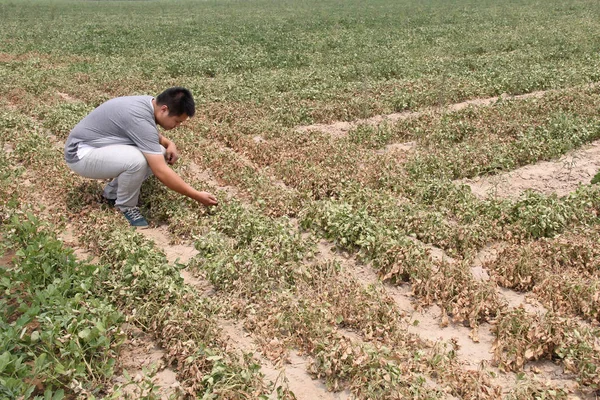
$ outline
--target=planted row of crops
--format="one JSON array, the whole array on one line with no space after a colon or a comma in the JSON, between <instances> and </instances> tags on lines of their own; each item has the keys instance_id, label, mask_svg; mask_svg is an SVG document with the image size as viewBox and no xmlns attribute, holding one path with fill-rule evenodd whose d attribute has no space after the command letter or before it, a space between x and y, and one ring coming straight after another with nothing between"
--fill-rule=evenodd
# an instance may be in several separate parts
<instances>
[{"instance_id":1,"label":"planted row of crops","mask_svg":"<svg viewBox=\"0 0 600 400\"><path fill-rule=\"evenodd\" d=\"M51 226L44 226L31 215L15 214L3 225L4 251L6 256L0 269L2 296L0 302L2 306L0 346L0 393L3 398L32 397L42 395L55 399L64 398L65 391L78 393L92 397L103 393L92 388L104 388L115 372L115 360L122 337L120 325L124 319L123 315L99 287L101 283L101 267L77 261L71 249L66 248L56 238Z\"/></svg>"},{"instance_id":2,"label":"planted row of crops","mask_svg":"<svg viewBox=\"0 0 600 400\"><path fill-rule=\"evenodd\" d=\"M198 294L182 287L176 268L167 265L163 256L142 239L113 221L116 216L93 212L88 217L89 201L94 197L92 188L85 188L91 196L82 196L80 183L66 172L51 179L44 177L48 186L64 182L67 175L71 186L67 200L79 198L80 203L71 203L72 211L80 212L75 220L82 224L82 239L95 251L114 276L105 277L103 284L115 304L126 313L135 312L135 321L153 333L170 355L170 362L177 367L187 390L220 394L242 390L246 393L266 393L266 385L255 375L257 367L218 350L219 338L211 329L218 330L208 317L217 310L229 316L246 320L246 329L257 334L257 341L267 346L277 337L280 354L290 347L301 349L314 358L310 371L327 381L333 390L348 387L359 397L390 397L398 393L442 396L443 390L425 386L422 376L435 376L439 383L450 387L450 392L460 396L478 393L481 377L474 380L464 373L453 360L452 353L437 347L431 349L410 338L398 323L397 311L381 291L365 289L342 273L335 264L306 263L314 252L314 239L300 237L298 232L285 218L278 222L240 205L224 206L215 216L206 214L198 221L196 210L185 207L185 201L171 203L157 187L147 194L154 204L167 203L176 214L164 213L166 217L189 221L196 214L195 228L189 231L203 234L196 245L202 252L193 265L203 271L223 296L223 300L210 307L211 300L196 298ZM423 248L397 235L394 247L386 252L392 261L382 258L381 266L405 265L397 259L406 253L427 274L429 261ZM41 136L36 148L23 147L21 152L9 153L9 157L29 157L33 152L50 155L36 161L42 170L55 167L61 162L51 154L58 151L48 137ZM310 213L301 213L300 223L333 240L338 240L339 232L330 237L327 231L336 225L336 218L352 215L351 207L342 208L331 215L331 219L317 225ZM352 233L352 224L346 224L347 232L340 231L347 242L339 241L340 246L353 251L361 247ZM342 328L358 332L364 340L355 344L338 331ZM359 234L372 223L373 235L377 229L366 214L359 214ZM364 257L373 256L368 250L374 239L366 238ZM224 378L239 375L249 377L241 382ZM489 386L488 393L497 394L499 389ZM414 380L407 382L407 374L414 375ZM89 224L97 228L92 231L85 229ZM209 230L202 222L217 227ZM19 143L19 138L15 135L12 143ZM366 381L374 384L365 388Z\"/></svg>"},{"instance_id":3,"label":"planted row of crops","mask_svg":"<svg viewBox=\"0 0 600 400\"><path fill-rule=\"evenodd\" d=\"M304 198L304 204L311 204L296 214L302 227L330 240L342 248L356 253L360 260L371 263L383 278L396 282L412 282L415 295L424 304L439 303L455 322L467 321L474 328L482 321L505 321L506 316L499 311L506 307L495 291L496 280L485 282L475 280L470 271L473 252L491 241L504 240L516 249L528 249L522 245L539 238L552 237L569 229L597 222L597 188L586 186L563 198L527 193L517 201L495 200L480 200L448 180L425 178L408 185L401 193L412 194L406 197L387 190L366 190L347 174L343 180L332 179L344 186L336 195L337 199L323 199L310 188L292 185L296 197ZM515 340L531 340L531 347L540 346L552 350L527 352L526 361L545 357L563 359L568 370L576 373L582 383L595 388L594 376L598 363L593 353L597 349L598 333L593 327L576 325L565 325L562 333L549 344L547 335L534 336L529 328L515 334ZM563 270L544 271L542 285L534 293L545 303L551 303L560 315L549 314L545 319L552 321L549 329L558 329L559 322L583 311L594 316L597 292L593 279ZM224 183L234 183L248 193L260 198L264 192L264 181L287 180L287 175L273 176L271 164L249 164L245 157L238 157L236 162L247 167L250 175L262 177L263 185L253 186L251 181L236 178L225 166L223 175L216 171ZM315 142L306 153L314 167L322 162L335 166L324 155L349 154L344 143L336 150L334 140L318 133L306 140ZM423 246L406 238L411 235L446 249L463 260L456 264L435 265L427 256ZM278 138L261 141L240 137L231 143L232 133L225 139L228 146L243 143L238 150L249 155L253 148L260 148L261 154L269 154L268 145ZM504 337L505 332L499 329L496 358L500 364L510 369L514 343ZM455 230L455 237L467 242L467 246L449 245L436 236L448 226ZM413 224L428 232L421 234L405 226L412 218L411 206L419 210L421 218ZM497 264L514 264L515 257L506 252L500 254ZM523 324L530 327L529 320L537 321L540 316L517 314ZM368 161L369 153L352 154L347 159ZM342 163L338 173L353 172L356 177L356 170ZM326 149L319 158L315 158L319 140L323 140L322 147ZM549 255L537 263L541 268L553 258ZM530 253L525 253L523 260L536 264ZM296 150L294 162L304 153ZM534 274L524 279L542 279ZM497 279L502 282L505 268ZM289 175L295 179L297 170ZM321 174L327 177L329 169ZM522 361L516 369L522 368ZM491 263L488 268L495 270Z\"/></svg>"},{"instance_id":4,"label":"planted row of crops","mask_svg":"<svg viewBox=\"0 0 600 400\"><path fill-rule=\"evenodd\" d=\"M598 188L584 185L564 198L527 192L517 200L479 199L455 180L500 172L560 156L599 138L598 87L587 84L598 81L597 2L512 3L510 8L485 1L467 5L378 1L370 3L227 2L129 2L113 3L29 2L26 7L0 0L5 25L0 35L0 140L1 216L6 247L0 300L4 304L0 377L10 396L124 396L110 379L121 370L117 355L121 341L120 324L125 319L147 332L166 350L167 364L176 370L184 394L204 398L259 398L275 391L277 398L295 398L283 379L274 386L260 374L260 360L230 349L218 324L224 319L240 322L269 363L283 363L294 349L308 361L308 371L332 390L349 390L357 398L530 398L567 398L568 390L555 381L543 385L528 368L531 360L548 359L558 363L582 385L582 397L598 389L599 369L597 241ZM193 185L219 194L221 206L208 212L150 179L142 193L144 212L153 222L167 224L174 240L191 239L200 253L187 267L210 281L216 292L208 297L183 284L178 265L170 265L157 247L123 225L119 216L97 203L100 184L80 179L66 170L59 146L75 123L101 102L117 95L152 94L177 84L193 89L199 113L186 127L169 133L184 155L176 170ZM469 326L475 339L482 324L493 323L495 364L515 373L499 383L494 369L468 370L457 360L461 350L453 342L432 344L408 333L405 316L391 298L388 285L409 286L419 307L441 306L443 323ZM343 135L293 130L298 125L364 118L404 110L427 111L377 125L361 124ZM549 312L538 314L509 308L497 285L525 292L542 303ZM99 258L99 263L80 262L54 237L70 222L80 243ZM494 104L449 112L449 104L479 97L526 93L546 89L559 90L526 99L502 98ZM495 242L503 243L498 257L483 264L492 278L476 279L471 270L478 251ZM382 282L361 283L352 271L358 264L373 270ZM316 244L322 241L354 262L324 259ZM449 255L440 261L429 253L432 245Z\"/></svg>"},{"instance_id":5,"label":"planted row of crops","mask_svg":"<svg viewBox=\"0 0 600 400\"><path fill-rule=\"evenodd\" d=\"M20 193L12 191L8 182L3 193L3 216L16 221L6 226L7 238L15 237L16 244L8 249L16 254L13 268L9 268L5 279L6 293L17 293L2 299L8 303L4 321L11 329L7 331L5 353L16 358L7 361L6 378L3 382L11 391L6 393L10 397L48 393L59 398L69 393L92 396L105 395L108 390L117 399L124 393L113 388L110 380L115 372L115 357L122 339L112 339L123 320L122 313L126 313L132 321L165 340L161 344L175 361L185 365L185 375L181 376L187 390L193 393L206 391L219 397L243 387L254 397L266 391L255 365L227 354L217 344L219 340L213 308L209 299L201 299L199 294L183 286L178 267L168 264L164 255L145 239L122 224L115 224L115 215L97 217L84 212L86 198L75 186L74 177L65 170L59 157L60 152L48 136L39 135L33 147L26 134L36 134L36 122L30 120L32 131L24 130L9 117L5 117L3 126L8 140L3 142L17 149L5 154L7 180L22 171L22 160L35 160L25 172L32 182L31 189ZM90 250L102 248L98 254L102 263L97 265L78 263L70 250L63 247L52 232L53 226L45 227L39 243L31 236L40 230L37 223L19 220L10 216L22 208L47 206L58 199L68 202L59 206L61 210L51 218L60 222L65 218L65 205L80 213L75 220L90 237L83 236ZM42 347L24 351L28 356L22 356L14 350L24 346L11 344L9 333L23 326L40 327L36 334L23 329L17 333L27 346L31 343L27 336L24 340L24 333L33 334L36 342L42 338ZM69 313L47 320L48 312L61 312L57 305L64 302L66 308L72 307L83 322L72 321ZM34 356L35 369L10 369L28 362ZM66 193L46 193L47 188L60 186L66 188ZM69 355L69 367L65 368L56 358ZM78 352L60 350L64 341ZM36 197L45 194L46 204L36 203ZM113 222L103 222L94 220L109 217ZM29 299L28 291L32 291L35 302ZM209 379L212 374L224 379ZM56 322L65 319L64 327ZM51 173L60 168L60 175ZM87 229L91 223L95 230ZM19 250L19 244L27 249Z\"/></svg>"}]
</instances>

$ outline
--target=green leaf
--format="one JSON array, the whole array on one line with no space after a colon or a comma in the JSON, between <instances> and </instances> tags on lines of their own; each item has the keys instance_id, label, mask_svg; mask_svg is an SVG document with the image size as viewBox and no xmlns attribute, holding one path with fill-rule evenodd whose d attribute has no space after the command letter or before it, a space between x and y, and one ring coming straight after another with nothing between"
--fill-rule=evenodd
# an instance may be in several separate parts
<instances>
[{"instance_id":1,"label":"green leaf","mask_svg":"<svg viewBox=\"0 0 600 400\"><path fill-rule=\"evenodd\" d=\"M92 331L88 328L85 328L85 329L79 332L78 335L80 338L84 340L88 340L90 336L91 332Z\"/></svg>"},{"instance_id":2,"label":"green leaf","mask_svg":"<svg viewBox=\"0 0 600 400\"><path fill-rule=\"evenodd\" d=\"M106 330L105 326L102 321L98 321L95 325L98 330L102 333L104 333Z\"/></svg>"},{"instance_id":3,"label":"green leaf","mask_svg":"<svg viewBox=\"0 0 600 400\"><path fill-rule=\"evenodd\" d=\"M0 373L2 373L8 365L10 362L11 358L11 354L7 351L6 351L1 355L0 356Z\"/></svg>"},{"instance_id":4,"label":"green leaf","mask_svg":"<svg viewBox=\"0 0 600 400\"><path fill-rule=\"evenodd\" d=\"M65 367L59 362L57 362L54 366L55 371L59 374L64 375L66 372Z\"/></svg>"}]
</instances>

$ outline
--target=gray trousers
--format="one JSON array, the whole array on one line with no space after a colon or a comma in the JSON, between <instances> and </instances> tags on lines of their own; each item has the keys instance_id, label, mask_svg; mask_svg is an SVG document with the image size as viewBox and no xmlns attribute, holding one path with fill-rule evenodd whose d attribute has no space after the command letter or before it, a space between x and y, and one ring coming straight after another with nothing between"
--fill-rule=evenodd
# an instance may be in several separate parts
<instances>
[{"instance_id":1,"label":"gray trousers","mask_svg":"<svg viewBox=\"0 0 600 400\"><path fill-rule=\"evenodd\" d=\"M76 163L66 163L71 170L84 177L94 179L106 179L115 178L104 187L103 196L108 199L116 199L116 207L123 211L129 208L137 206L141 186L144 180L153 174L144 155L137 147L130 145L113 145L94 149Z\"/></svg>"}]
</instances>

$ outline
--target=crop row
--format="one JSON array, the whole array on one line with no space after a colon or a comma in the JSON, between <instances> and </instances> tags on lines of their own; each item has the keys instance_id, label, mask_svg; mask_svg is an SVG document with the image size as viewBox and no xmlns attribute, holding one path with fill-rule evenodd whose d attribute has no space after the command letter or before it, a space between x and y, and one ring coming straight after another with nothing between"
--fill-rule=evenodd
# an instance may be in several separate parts
<instances>
[{"instance_id":1,"label":"crop row","mask_svg":"<svg viewBox=\"0 0 600 400\"><path fill-rule=\"evenodd\" d=\"M235 398L241 391L254 398L267 394L268 388L258 371L259 365L225 352L219 338L219 332L214 314L216 310L209 299L184 286L177 266L168 264L164 255L140 235L131 231L118 216L97 210L90 213L89 202L96 197L80 191L85 187L66 170L50 137L33 121L26 130L20 122L6 116L3 120L6 142L15 146L14 152L1 154L9 162L28 166L27 172L34 189L11 193L9 184L2 196L7 208L3 209L3 215L9 215L10 207L28 207L28 202L35 202L42 193L47 203L63 202L52 217L59 221L66 217L75 218L71 221L79 228L82 241L100 257L101 265L78 267L70 250L57 249L57 256L71 260L64 269L66 275L76 280L80 276L74 271L78 268L93 276L91 281L80 287L85 295L91 286L97 290L93 292L101 297L105 308L117 309L128 316L129 320L155 336L159 344L167 350L169 362L179 368L183 388L190 393L202 393L209 398L227 397ZM103 374L86 369L81 372L81 366L58 380L63 385L48 387L72 392L80 376L87 375L87 381L103 376L105 384L112 375L114 360L107 364L97 363ZM111 342L110 332L104 334L102 325L92 325L90 334L76 331L74 338L98 341L98 346ZM45 274L61 273L55 263L39 261L49 257L43 254L32 259L30 268L46 268ZM94 310L83 309L81 313L82 320L96 322ZM17 174L21 169L10 167L7 162L3 174ZM50 251L58 242L54 240L37 247ZM44 378L38 371L20 371L28 376ZM14 396L26 394L23 390L31 390L30 385L18 389ZM39 367L47 366L50 361L43 363L42 352L32 352L41 358ZM117 348L111 348L107 359L113 359ZM33 270L29 274L40 275L39 279L47 279L39 271ZM44 325L41 336L48 335L49 326ZM65 212L65 199L74 214ZM64 189L59 192L46 190L59 186ZM21 239L27 243L29 231ZM70 288L72 279L64 282ZM98 380L92 387L97 386L103 382ZM49 320L51 326L57 321ZM88 325L82 323L82 330Z\"/></svg>"},{"instance_id":2,"label":"crop row","mask_svg":"<svg viewBox=\"0 0 600 400\"><path fill-rule=\"evenodd\" d=\"M536 159L554 156L595 137L594 108L590 99L598 89L592 88L565 96L564 92L536 100L503 103L494 107L436 116L425 116L414 121L402 121L399 125L408 124L413 138L417 138L419 150L404 163L399 163L396 156L388 154L381 155L362 149L352 141L326 139L324 134L296 135L270 133L264 141L257 141L245 135L255 131L235 133L236 124L196 125L193 131L179 134L183 144L197 145L197 127L207 136L218 138L219 142L209 142L192 157L198 165L212 167L222 182L248 187L249 194L256 203L262 203L261 209L276 215L295 215L307 197L315 199L355 192L357 186L382 192L384 198L398 196L408 199L394 218L384 215L380 219L404 227L408 235L414 233L419 239L450 251L462 254L491 240L524 233L533 237L550 236L561 231L574 218L579 220L579 215L556 201L539 198L540 203L556 203L549 207L545 204L533 205L537 210L549 210L542 226L527 218L523 221L516 217L501 218L508 213L503 205L492 202L482 204L467 194L451 189L445 179L432 178L430 173L413 175L413 166L427 168L418 158L431 158L433 149L454 168L459 162L448 155L450 150L466 160L473 160L461 147L466 143L482 155L481 147L471 144L482 138L499 138L501 146L510 137ZM20 106L39 117L40 125L52 131L58 139L64 138L70 128L90 107L80 102L57 102L55 95L49 103L37 102L26 97ZM250 156L250 165L223 151L218 145L223 142ZM448 169L435 162L436 175L452 176ZM296 192L281 190L272 184L278 179ZM528 136L535 139L538 153L534 154ZM519 152L507 147L508 157L515 157ZM542 132L548 132L548 140L537 140ZM503 168L529 161L514 160ZM509 228L507 233L506 224L522 225L529 224L523 227ZM488 152L495 156L501 153L495 147ZM576 110L578 118L564 119ZM504 123L509 114L514 123ZM441 143L438 149L426 143ZM570 133L556 138L556 132ZM547 143L550 147L540 147L537 143ZM347 196L349 202L354 202L353 195ZM44 130L38 129L39 135L44 135ZM36 146L33 139L27 145ZM530 208L531 199L524 202ZM268 170L271 180L263 172ZM522 207L518 203L512 210Z\"/></svg>"},{"instance_id":3,"label":"crop row","mask_svg":"<svg viewBox=\"0 0 600 400\"><path fill-rule=\"evenodd\" d=\"M581 190L572 196L562 199L544 196L530 195L515 203L476 200L462 189L444 181L417 182L412 186L411 201L406 201L401 209L397 205L399 200L395 194L380 190L372 195L367 190L348 185L341 194L342 202L330 201L313 202L302 198L302 189L297 193L273 184L272 179L262 173L268 169L258 169L232 152L224 150L216 144L207 142L204 150L193 152L194 131L185 131L180 134L184 146L190 146L192 156L198 165L213 169L225 183L232 182L246 189L251 202L259 208L261 203L265 204L262 209L272 209L274 204L293 204L294 215L303 209L319 213L310 223L304 222L304 226L318 232L330 232L325 235L342 246L357 247L381 270L381 276L400 282L410 275L410 264L400 261L407 253L409 258L425 251L404 238L413 234L421 239L451 250L458 249L464 254L466 249L479 247L488 240L510 235L519 236L521 230L526 230L525 236L550 236L569 225L595 219L595 191L591 189ZM11 115L4 115L5 141L15 143L14 158L37 169L56 170L58 163L54 158L56 154L46 137L45 129L26 119ZM161 196L169 193L164 190L150 200L157 215L164 215L165 219L178 219L199 232L196 222L198 208L189 208L189 202L172 195L160 201ZM460 304L469 304L472 309L462 312L451 305L458 302L452 291L435 293L435 285L430 283L420 291L423 299L434 299L441 302L450 313L470 320L475 327L479 318L487 319L490 312L485 307L473 314L482 288L476 289L473 299ZM380 229L380 225L393 227L398 231L391 236L399 243L384 242L373 238L390 237L389 232ZM460 216L464 225L456 225L448 222L452 216ZM345 232L328 225L348 225L353 229ZM334 213L333 220L323 220L328 208ZM464 248L455 240L465 238L471 242ZM467 227L482 236L473 241ZM382 242L376 251L372 248L375 242ZM487 231L489 226L497 228L496 233ZM61 128L51 124L53 132ZM40 179L40 183L45 186L48 180ZM446 237L455 238L448 245ZM435 273L443 274L446 269L442 268ZM481 219L480 215L493 217ZM317 134L313 139L320 141ZM254 142L261 146L266 143ZM332 145L329 150L336 151ZM51 120L42 120L44 124ZM343 148L349 151L350 146ZM394 257L391 261L385 258Z\"/></svg>"},{"instance_id":4,"label":"crop row","mask_svg":"<svg viewBox=\"0 0 600 400\"><path fill-rule=\"evenodd\" d=\"M106 94L116 95L154 89L166 84L183 83L194 91L211 112L218 114L220 109L232 110L234 120L257 114L286 127L315 121L349 120L406 109L457 102L469 98L556 88L598 80L598 62L595 44L586 39L597 34L597 28L590 20L598 12L597 3L586 1L566 5L554 0L543 10L530 3L520 3L500 12L492 1L481 1L468 10L442 3L423 4L416 2L394 3L380 1L368 7L354 1L341 8L333 2L283 3L272 1L239 5L224 12L223 4L208 4L200 10L194 9L192 1L184 1L167 10L162 3L151 4L125 3L116 9L105 4L80 3L75 8L68 0L49 3L33 1L25 8L6 2L0 3L5 25L0 40L5 43L3 61L2 92L9 93L15 88L42 96L54 91L77 93L83 98L97 100ZM128 17L127 30L113 18L115 11ZM194 38L184 51L181 46L190 36ZM552 29L556 33L550 38L544 33ZM270 10L269 17L258 10Z\"/></svg>"},{"instance_id":5,"label":"crop row","mask_svg":"<svg viewBox=\"0 0 600 400\"><path fill-rule=\"evenodd\" d=\"M369 144L372 137L380 137L377 133L363 133L361 140L351 132L348 138L337 139L324 132L300 133L271 126L267 134L254 127L248 127L248 122L215 124L206 134L249 156L259 166L268 166L287 184L302 190L305 184L319 185L311 190L316 198L328 194L336 194L346 181L358 181L374 189L389 185L401 193L406 193L405 187L412 187L411 182L436 177L454 179L510 169L541 160L557 157L598 137L598 108L594 99L600 88L596 86L570 89L527 100L500 101L492 106L473 108L455 112L441 112L399 121L387 138L376 146L380 148L393 141L416 141L416 148L404 161L403 156L373 153ZM255 141L254 137L262 134L264 141Z\"/></svg>"},{"instance_id":6,"label":"crop row","mask_svg":"<svg viewBox=\"0 0 600 400\"><path fill-rule=\"evenodd\" d=\"M172 210L173 214L165 213L167 219L188 222L196 234L202 233L198 246L204 252L197 262L223 294L231 291L236 297L223 297L239 308L227 311L246 319L248 328L267 346L275 337L285 345L300 348L315 359L311 371L328 381L332 388L350 387L356 394L364 397L394 388L408 394L416 390L435 394L435 389L422 387L420 374L433 374L452 387L454 394L475 393L476 389L464 382L476 383L453 366L452 357L427 350L419 345L407 353L396 353L406 339L399 328L389 328L395 312L380 293L365 291L331 265L315 265L308 268L302 260L311 255L311 240L301 238L291 224L272 223L269 217L240 205L226 205L214 215L201 212L180 199L174 203L159 194L150 201L159 209ZM74 217L85 226L93 226L98 229L83 234L85 239L115 271L115 277L106 280L111 293L119 293L119 307L130 313L135 309L137 322L160 335L164 345L173 355L176 364L187 371L193 370L180 355L197 357L195 366L202 376L209 376L211 371L237 371L255 368L250 364L236 364L233 357L213 349L209 355L199 355L182 345L178 338L196 338L204 332L195 326L200 310L184 308L197 302L204 316L216 312L202 300L180 294L177 272L166 267L165 262L153 249L102 213L89 219L85 215L90 203L83 202L73 209L83 213ZM455 268L448 265L433 268L424 248L407 239L401 231L390 234L371 214L373 209L360 209L341 201L306 202L299 215L301 225L329 238L343 248L360 251L365 261L371 260L382 269L380 274L398 282L406 280L399 268L408 268L407 276L423 277L419 296L427 302L439 301L450 314L466 320L484 320L493 314L478 302L488 292L464 273L464 266L451 273ZM14 144L16 149L10 156L31 165L32 171L53 171L60 163L50 140L34 122L30 129L18 130L19 123L6 124L7 142ZM70 197L82 196L80 182L70 177L63 167L62 172L51 176L41 174L35 182L42 188L63 182ZM398 376L414 357L419 360L412 383L400 382L388 387L384 384L367 390L363 383ZM186 387L218 392L230 389L217 386L207 389L199 376L184 375ZM345 327L360 333L366 343L350 343L339 330ZM254 177L259 176L259 182L266 182L256 170L248 169L248 193L252 193ZM252 379L239 384L254 393L262 384ZM449 358L432 371L420 364L424 357L431 357L433 365ZM431 282L448 282L448 276L458 279L441 292ZM453 294L451 287L473 287L475 291ZM452 308L456 304L468 304L475 313ZM213 366L206 357L222 358L226 363ZM344 353L352 354L347 365L339 361ZM378 342L390 345L394 352L378 347ZM164 323L167 318L161 307L176 317ZM170 323L177 324L179 316L187 323L175 328ZM159 302L161 297L169 299L172 307ZM261 190L273 190L271 184L264 184ZM136 288L140 290L128 296L127 292ZM33 134L36 140L28 140L27 134ZM228 310L227 305L219 302L219 307ZM347 303L352 298L358 299L355 304ZM359 359L362 369L353 365ZM332 281L346 284L331 286Z\"/></svg>"},{"instance_id":7,"label":"crop row","mask_svg":"<svg viewBox=\"0 0 600 400\"><path fill-rule=\"evenodd\" d=\"M235 293L253 298L256 290L265 294L275 290L275 299L266 299L286 305L289 332L299 332L295 345L311 351L315 360L314 372L331 383L334 389L348 384L358 394L365 390L361 383L371 380L360 373L362 365L369 366L369 374L380 374L381 385L367 392L391 395L395 390L423 392L430 390L421 387L424 381L416 375L413 382L408 385L398 366L415 355L397 354L368 345L351 345L351 350L362 362L339 365L339 370L322 367L336 361L338 346L348 346L347 339L325 327L333 321L338 321L339 315L326 313L324 321L320 311L315 314L316 320L312 321L315 310L327 310L332 299L342 303L337 309L344 310L347 323L356 329L360 327L371 335L385 335L390 330L388 326L368 325L369 315L379 316L378 324L398 320L387 314L395 311L387 304L387 311L376 311L377 297L358 291L355 297L364 302L362 310L371 310L368 314L347 306L346 297L334 293L320 299L312 292L305 307L306 318L298 319L297 310L290 302L296 303L295 296L277 293L277 288L291 290L292 286L312 290L313 279L301 285L297 278L317 273L310 270L303 271L298 261L307 256L309 242L303 241L290 227L272 226L265 217L248 218L253 214L238 206L224 209L216 215L216 226L238 240L233 250L222 243L214 247L227 258L211 267L204 268L215 285L222 290L236 288ZM93 212L89 216L85 202L73 210L78 212L74 221L80 228L82 242L99 255L106 268L101 283L111 299L124 313L134 316L133 321L156 335L161 345L167 349L171 362L180 369L184 387L191 391L202 391L219 395L244 388L255 395L265 390L260 380L256 381L254 364L236 364L229 356L209 346L214 344L214 322L207 318L214 310L206 299L197 298L193 292L182 290L177 268L168 265L163 257L142 239L114 221L114 216ZM37 147L26 147L15 155L30 157L35 153L41 158L31 165L36 170L56 164L49 138L40 137ZM349 282L342 292L359 290L354 282ZM384 385L390 374L397 383L392 386ZM246 276L254 279L241 286L239 279ZM248 377L245 382L232 381L232 376ZM63 179L59 176L49 179L48 186ZM79 191L76 181L71 181L72 191ZM351 322L362 314L367 320ZM283 326L274 325L271 329L281 332ZM222 286L228 282L236 282L235 286ZM322 280L320 284L325 289L329 284ZM267 308L262 308L262 314L270 313ZM84 226L94 226L95 230L87 230ZM401 334L396 326L394 337ZM12 137L18 144L20 138ZM205 260L212 259L204 253ZM47 154L39 150L48 149ZM310 329L301 335L302 330Z\"/></svg>"},{"instance_id":8,"label":"crop row","mask_svg":"<svg viewBox=\"0 0 600 400\"><path fill-rule=\"evenodd\" d=\"M595 247L598 237L598 230L593 227L568 232L558 238L539 241L519 246L510 246L501 251L496 260L486 263L485 267L494 273L495 279L503 286L521 291L533 291L540 300L550 309L564 315L578 315L589 320L598 320L600 274L598 270L598 258Z\"/></svg>"},{"instance_id":9,"label":"crop row","mask_svg":"<svg viewBox=\"0 0 600 400\"><path fill-rule=\"evenodd\" d=\"M452 354L441 348L428 349L415 338L408 336L394 304L381 289L364 287L336 263L313 260L314 246L310 237L301 237L288 222L273 220L256 214L249 209L233 204L223 206L215 216L212 231L197 239L196 246L201 252L190 265L202 271L224 297L235 318L245 320L244 325L263 346L263 354L270 354L276 359L285 358L289 347L293 347L312 357L313 361L309 369L317 377L324 378L331 390L340 390L347 387L359 398L395 398L400 392L404 395L439 396L443 394L423 385L423 375L434 375L455 394L476 394L476 388L463 382L458 384L449 378L463 375ZM351 340L343 333L347 330L360 335L360 340Z\"/></svg>"},{"instance_id":10,"label":"crop row","mask_svg":"<svg viewBox=\"0 0 600 400\"><path fill-rule=\"evenodd\" d=\"M124 337L120 327L124 317L98 288L101 284L101 267L77 261L71 250L66 248L56 238L51 226L44 226L31 214L14 213L2 226L3 251L9 261L0 268L1 309L0 320L0 394L4 398L31 398L42 395L46 398L63 399L66 393L75 393L89 397L106 395L106 389L115 371L115 357Z\"/></svg>"},{"instance_id":11,"label":"crop row","mask_svg":"<svg viewBox=\"0 0 600 400\"><path fill-rule=\"evenodd\" d=\"M207 135L249 157L251 166L244 162L244 169L232 168L230 162L235 157L219 155L218 147L209 146L214 156L200 150L201 158L216 160L215 174L220 174L223 181L242 186L261 186L240 177L239 171L248 171L252 175L266 171L276 180L280 179L288 188L297 190L301 199L312 198L343 197L352 202L374 197L377 202L389 203L387 209L394 207L394 197L400 198L401 208L392 222L397 226L405 226L408 233L415 232L419 239L445 249L460 253L479 247L485 242L511 236L539 237L552 236L577 220L581 221L581 213L583 199L557 199L531 195L515 204L493 200L481 202L462 188L457 189L447 180L454 175L449 169L461 163L444 152L449 150L469 163L474 159L460 147L467 145L479 154L500 155L499 149L477 146L478 140L498 138L500 146L505 146L507 157L512 158L503 168L511 168L526 163L557 156L572 148L594 139L597 135L594 107L590 107L590 97L598 88L591 88L579 94L564 96L567 100L552 96L537 100L501 103L490 110L470 110L450 116L443 114L435 119L425 116L418 120L425 125L415 130L424 132L452 131L460 128L471 134L431 152L426 145L421 151L417 141L417 150L404 161L394 154L379 154L344 140L336 140L323 133L293 134L283 133L257 140L252 131L238 133L226 124L208 126L199 124ZM436 157L447 161L446 167L435 161L435 173L415 174L416 168L427 168L423 157ZM287 205L293 201L289 198L268 203L284 212L295 213L298 208ZM528 216L528 208L548 214L536 222ZM576 119L565 119L565 109L572 111L569 107L580 110ZM521 146L529 156L521 161L513 145ZM515 112L517 121L507 127L504 118ZM257 193L274 191L267 186L258 188ZM540 140L546 131L548 140ZM389 219L387 210L381 219ZM361 193L358 187L371 194ZM532 139L536 147L530 146ZM487 159L483 164L490 165Z\"/></svg>"},{"instance_id":12,"label":"crop row","mask_svg":"<svg viewBox=\"0 0 600 400\"><path fill-rule=\"evenodd\" d=\"M575 374L579 382L593 390L597 390L600 384L600 376L598 372L600 368L599 350L600 346L600 330L582 324L571 318L561 316L551 312L533 315L526 313L524 309L520 308L501 313L495 325L494 330L497 338L494 344L494 350L495 358L502 367L508 370L519 371L527 361L542 359L561 359L566 370Z\"/></svg>"}]
</instances>

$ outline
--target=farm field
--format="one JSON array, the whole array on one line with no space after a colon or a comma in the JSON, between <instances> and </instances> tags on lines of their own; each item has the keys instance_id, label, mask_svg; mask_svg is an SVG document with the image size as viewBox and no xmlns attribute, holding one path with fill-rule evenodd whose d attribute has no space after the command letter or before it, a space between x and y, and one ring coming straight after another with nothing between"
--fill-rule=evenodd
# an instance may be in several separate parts
<instances>
[{"instance_id":1,"label":"farm field","mask_svg":"<svg viewBox=\"0 0 600 400\"><path fill-rule=\"evenodd\" d=\"M600 169L600 5L597 1L469 0L443 1L150 0L146 1L0 0L0 311L0 398L361 399L596 399L600 393L600 188L591 181ZM173 168L194 187L216 194L220 206L209 210L167 189L152 177L143 186L140 207L151 223L150 229L133 231L119 213L99 201L103 182L84 179L69 171L63 159L63 145L73 125L110 97L140 94L155 95L172 86L187 86L196 98L197 116L165 135L176 143L183 157Z\"/></svg>"}]
</instances>

